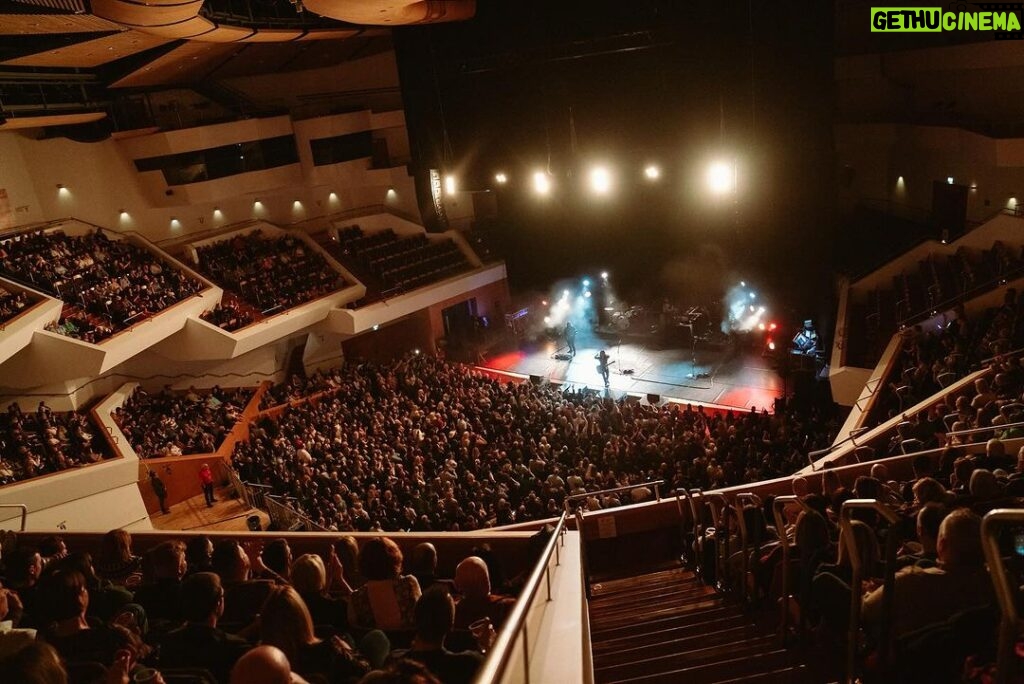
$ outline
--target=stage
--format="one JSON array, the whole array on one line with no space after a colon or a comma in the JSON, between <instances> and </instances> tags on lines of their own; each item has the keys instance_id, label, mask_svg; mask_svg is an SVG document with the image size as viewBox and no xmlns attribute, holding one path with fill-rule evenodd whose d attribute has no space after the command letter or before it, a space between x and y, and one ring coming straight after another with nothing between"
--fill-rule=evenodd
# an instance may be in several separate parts
<instances>
[{"instance_id":1,"label":"stage","mask_svg":"<svg viewBox=\"0 0 1024 684\"><path fill-rule=\"evenodd\" d=\"M635 339L619 341L581 330L576 337L577 354L570 359L556 358L569 353L564 341L551 341L529 344L515 351L489 356L478 365L496 370L541 377L553 382L604 391L602 379L597 367L596 355L604 348L611 361L608 393L617 397L624 393L644 395L653 394L686 402L697 402L749 410L752 406L772 410L775 399L784 395L783 380L771 366L770 360L753 353L737 353L730 350L662 348L652 342Z\"/></svg>"}]
</instances>

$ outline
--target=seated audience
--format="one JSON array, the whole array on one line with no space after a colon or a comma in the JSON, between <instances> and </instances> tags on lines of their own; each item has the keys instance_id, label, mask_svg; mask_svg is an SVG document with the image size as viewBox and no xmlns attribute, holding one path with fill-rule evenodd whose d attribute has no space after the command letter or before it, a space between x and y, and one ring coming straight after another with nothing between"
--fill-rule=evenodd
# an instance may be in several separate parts
<instances>
[{"instance_id":1,"label":"seated audience","mask_svg":"<svg viewBox=\"0 0 1024 684\"><path fill-rule=\"evenodd\" d=\"M445 587L438 585L427 589L417 602L415 609L415 633L410 649L395 650L391 656L393 660L407 659L422 663L444 684L471 684L483 660L480 654L472 651L452 652L445 648L445 639L453 629L455 617L455 603Z\"/></svg>"},{"instance_id":2,"label":"seated audience","mask_svg":"<svg viewBox=\"0 0 1024 684\"><path fill-rule=\"evenodd\" d=\"M108 531L103 537L100 554L95 566L98 575L102 578L116 584L131 588L137 587L141 580L141 557L136 556L132 551L130 534L124 528Z\"/></svg>"},{"instance_id":3,"label":"seated audience","mask_svg":"<svg viewBox=\"0 0 1024 684\"><path fill-rule=\"evenodd\" d=\"M25 233L0 242L0 274L62 300L66 305L59 321L47 329L92 343L99 343L117 332L199 292L203 287L202 283L148 251L126 240L112 239L101 229L83 235L71 236L58 229Z\"/></svg>"},{"instance_id":4,"label":"seated audience","mask_svg":"<svg viewBox=\"0 0 1024 684\"><path fill-rule=\"evenodd\" d=\"M323 256L300 239L292 235L269 237L257 230L245 235L239 235L197 248L198 269L248 305L265 315L285 310L313 300L345 287L346 283L341 274L334 270Z\"/></svg>"},{"instance_id":5,"label":"seated audience","mask_svg":"<svg viewBox=\"0 0 1024 684\"><path fill-rule=\"evenodd\" d=\"M936 547L938 563L933 567L908 567L899 571L896 578L893 614L893 635L898 637L921 627L941 621L964 609L994 603L993 587L985 567L981 541L980 517L966 509L958 509L945 517L940 526ZM881 614L884 586L869 593L864 599L862 616L866 624L877 622Z\"/></svg>"},{"instance_id":6,"label":"seated audience","mask_svg":"<svg viewBox=\"0 0 1024 684\"><path fill-rule=\"evenodd\" d=\"M470 624L487 617L495 628L499 631L515 602L515 598L492 593L488 568L484 560L476 556L471 556L458 563L455 575L455 586L460 595L456 608L454 619L455 628L469 630Z\"/></svg>"},{"instance_id":7,"label":"seated audience","mask_svg":"<svg viewBox=\"0 0 1024 684\"><path fill-rule=\"evenodd\" d=\"M86 412L53 412L43 401L34 412L23 412L17 403L12 403L5 414L0 414L0 485L7 484L58 471L98 462L111 455L105 439L94 439L94 429Z\"/></svg>"},{"instance_id":8,"label":"seated audience","mask_svg":"<svg viewBox=\"0 0 1024 684\"><path fill-rule=\"evenodd\" d=\"M347 603L344 599L332 597L328 592L329 583L324 563L317 554L304 554L293 562L291 570L292 584L307 606L315 625L332 627L338 634L348 632ZM337 576L341 571L339 562L337 569L331 572ZM341 591L346 596L351 594L351 588ZM343 577L339 583L344 582Z\"/></svg>"},{"instance_id":9,"label":"seated audience","mask_svg":"<svg viewBox=\"0 0 1024 684\"><path fill-rule=\"evenodd\" d=\"M0 285L0 325L6 323L22 313L33 304L29 297L25 292L14 292Z\"/></svg>"},{"instance_id":10,"label":"seated audience","mask_svg":"<svg viewBox=\"0 0 1024 684\"><path fill-rule=\"evenodd\" d=\"M215 573L200 572L187 577L182 584L180 592L180 612L185 621L183 626L166 634L160 641L160 662L167 667L189 667L209 670L221 684L226 684L233 666L251 646L242 638L227 633L217 627L225 607L225 593L219 577Z\"/></svg>"},{"instance_id":11,"label":"seated audience","mask_svg":"<svg viewBox=\"0 0 1024 684\"><path fill-rule=\"evenodd\" d=\"M180 605L178 598L182 582L187 570L184 542L176 541L166 541L151 549L147 554L152 575L135 590L134 601L145 609L148 619L152 621L175 621L180 619Z\"/></svg>"},{"instance_id":12,"label":"seated audience","mask_svg":"<svg viewBox=\"0 0 1024 684\"><path fill-rule=\"evenodd\" d=\"M241 626L248 625L258 613L260 607L273 590L274 582L260 579L251 579L250 572L252 568L251 563L255 563L257 572L264 570L257 545L251 545L252 555L236 539L225 539L217 542L213 551L211 567L223 583L224 603L221 618L223 622Z\"/></svg>"},{"instance_id":13,"label":"seated audience","mask_svg":"<svg viewBox=\"0 0 1024 684\"><path fill-rule=\"evenodd\" d=\"M183 393L171 392L168 387L156 394L151 394L139 387L111 415L137 454L143 458L150 458L215 452L234 427L254 391L250 388L224 389L217 386L202 394L193 388Z\"/></svg>"},{"instance_id":14,"label":"seated audience","mask_svg":"<svg viewBox=\"0 0 1024 684\"><path fill-rule=\"evenodd\" d=\"M287 586L277 586L262 607L260 623L261 644L276 646L284 653L295 672L308 679L316 679L340 684L357 681L369 670L368 663L356 654L344 640L336 636L326 640L318 638L314 633L313 620L306 605L294 588Z\"/></svg>"},{"instance_id":15,"label":"seated audience","mask_svg":"<svg viewBox=\"0 0 1024 684\"><path fill-rule=\"evenodd\" d=\"M301 676L291 670L291 666L287 658L281 650L275 647L267 645L259 645L241 656L231 671L229 684L308 684Z\"/></svg>"},{"instance_id":16,"label":"seated audience","mask_svg":"<svg viewBox=\"0 0 1024 684\"><path fill-rule=\"evenodd\" d=\"M385 537L376 537L367 541L360 551L359 560L360 572L366 580L365 584L354 591L349 600L349 620L351 624L364 628L375 628L385 630L407 630L412 629L415 603L421 593L416 577L401 574L403 558L401 551L395 542Z\"/></svg>"}]
</instances>

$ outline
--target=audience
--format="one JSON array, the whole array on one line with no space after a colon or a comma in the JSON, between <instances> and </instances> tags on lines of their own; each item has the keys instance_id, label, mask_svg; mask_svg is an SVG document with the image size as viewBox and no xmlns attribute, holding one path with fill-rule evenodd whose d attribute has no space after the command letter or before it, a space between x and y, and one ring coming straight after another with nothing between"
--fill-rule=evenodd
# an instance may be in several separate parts
<instances>
[{"instance_id":1,"label":"audience","mask_svg":"<svg viewBox=\"0 0 1024 684\"><path fill-rule=\"evenodd\" d=\"M97 343L133 324L197 293L202 289L203 284L149 252L125 240L112 239L99 229L85 235L69 236L59 229L20 234L0 242L0 275L45 292L63 301L65 306L62 316L51 330L89 342Z\"/></svg>"},{"instance_id":2,"label":"audience","mask_svg":"<svg viewBox=\"0 0 1024 684\"><path fill-rule=\"evenodd\" d=\"M213 308L201 314L200 318L228 332L239 330L260 319L260 314L256 309L232 298L226 297Z\"/></svg>"},{"instance_id":3,"label":"audience","mask_svg":"<svg viewBox=\"0 0 1024 684\"><path fill-rule=\"evenodd\" d=\"M31 306L33 302L25 292L15 292L0 285L0 325L4 324L11 320Z\"/></svg>"},{"instance_id":4,"label":"audience","mask_svg":"<svg viewBox=\"0 0 1024 684\"><path fill-rule=\"evenodd\" d=\"M460 366L421 354L384 365L362 364L314 376L312 382L289 381L289 389L269 393L268 405L294 399L302 387L323 393L318 399L289 406L278 418L262 418L251 426L249 441L236 446L233 462L243 480L273 486L277 492L296 500L300 511L322 527L339 530L469 530L558 516L571 492L590 492L657 479L666 480L667 488L685 485L707 488L787 475L806 463L805 452L829 444L836 425L829 407L790 408L772 415L766 412L715 413L674 405L660 407L606 400L587 392L561 392L551 386L503 383ZM619 505L619 497L603 496L586 503L591 509Z\"/></svg>"},{"instance_id":5,"label":"audience","mask_svg":"<svg viewBox=\"0 0 1024 684\"><path fill-rule=\"evenodd\" d=\"M471 684L483 660L479 652L471 651L453 652L445 648L445 640L453 630L456 610L455 603L446 588L442 586L434 586L424 592L415 605L415 632L410 649L397 650L392 653L392 660L411 660L421 663L445 684Z\"/></svg>"},{"instance_id":6,"label":"audience","mask_svg":"<svg viewBox=\"0 0 1024 684\"><path fill-rule=\"evenodd\" d=\"M239 235L209 245L197 247L198 269L215 282L264 315L275 313L303 304L345 287L344 278L330 266L324 257L300 239L291 235L275 237L264 236L260 229L244 235Z\"/></svg>"},{"instance_id":7,"label":"audience","mask_svg":"<svg viewBox=\"0 0 1024 684\"><path fill-rule=\"evenodd\" d=\"M386 630L412 630L415 604L421 593L417 579L411 575L402 575L403 556L397 544L386 537L376 537L367 541L360 551L359 558L360 573L366 578L365 584L354 591L349 600L349 620L351 624L364 628L374 628Z\"/></svg>"},{"instance_id":8,"label":"audience","mask_svg":"<svg viewBox=\"0 0 1024 684\"><path fill-rule=\"evenodd\" d=\"M207 392L201 393L193 388L184 393L174 392L166 388L156 395L148 393L140 386L110 415L141 459L215 452L234 427L254 391L250 388L221 389L218 385Z\"/></svg>"},{"instance_id":9,"label":"audience","mask_svg":"<svg viewBox=\"0 0 1024 684\"><path fill-rule=\"evenodd\" d=\"M202 571L186 578L180 588L180 612L185 621L184 625L166 634L160 641L160 663L169 667L193 667L209 670L221 684L227 682L232 668L239 659L251 647L244 639L225 632L217 626L225 610L225 591L218 575Z\"/></svg>"},{"instance_id":10,"label":"audience","mask_svg":"<svg viewBox=\"0 0 1024 684\"><path fill-rule=\"evenodd\" d=\"M98 462L111 456L106 439L94 439L94 428L85 411L53 412L43 401L34 412L24 413L17 403L12 403L5 414L0 414L0 485L11 483L66 469Z\"/></svg>"}]
</instances>

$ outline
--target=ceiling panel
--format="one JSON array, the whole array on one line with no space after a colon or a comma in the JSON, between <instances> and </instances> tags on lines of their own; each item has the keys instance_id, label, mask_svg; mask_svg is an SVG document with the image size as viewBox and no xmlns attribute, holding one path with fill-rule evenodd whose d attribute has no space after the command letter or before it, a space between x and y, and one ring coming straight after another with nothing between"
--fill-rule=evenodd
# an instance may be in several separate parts
<instances>
[{"instance_id":1,"label":"ceiling panel","mask_svg":"<svg viewBox=\"0 0 1024 684\"><path fill-rule=\"evenodd\" d=\"M56 15L40 14L0 14L0 35L25 35L48 34L102 32L122 30L122 26L98 17L90 15L60 14Z\"/></svg>"},{"instance_id":2,"label":"ceiling panel","mask_svg":"<svg viewBox=\"0 0 1024 684\"><path fill-rule=\"evenodd\" d=\"M91 68L171 42L171 39L129 30L90 40L5 61L1 64L12 66L43 67L68 67Z\"/></svg>"},{"instance_id":3,"label":"ceiling panel","mask_svg":"<svg viewBox=\"0 0 1024 684\"><path fill-rule=\"evenodd\" d=\"M234 43L218 43L186 42L113 83L110 87L140 87L160 85L190 83L204 78L219 65L244 48L244 44Z\"/></svg>"},{"instance_id":4,"label":"ceiling panel","mask_svg":"<svg viewBox=\"0 0 1024 684\"><path fill-rule=\"evenodd\" d=\"M106 114L102 112L90 112L88 113L81 113L61 115L23 116L9 119L0 125L0 130L5 130L79 124L88 123L105 118Z\"/></svg>"}]
</instances>

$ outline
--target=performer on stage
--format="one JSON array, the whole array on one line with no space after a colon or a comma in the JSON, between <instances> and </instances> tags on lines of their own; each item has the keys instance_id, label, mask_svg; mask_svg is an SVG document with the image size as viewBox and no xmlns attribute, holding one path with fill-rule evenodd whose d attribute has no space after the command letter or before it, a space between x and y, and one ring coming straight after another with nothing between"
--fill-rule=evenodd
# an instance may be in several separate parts
<instances>
[{"instance_id":1,"label":"performer on stage","mask_svg":"<svg viewBox=\"0 0 1024 684\"><path fill-rule=\"evenodd\" d=\"M602 377L606 388L609 386L610 367L608 353L603 349L599 355L599 359L598 370Z\"/></svg>"},{"instance_id":2,"label":"performer on stage","mask_svg":"<svg viewBox=\"0 0 1024 684\"><path fill-rule=\"evenodd\" d=\"M576 352L575 340L576 336L576 331L571 321L567 321L564 331L564 336L568 346L570 355L575 356Z\"/></svg>"}]
</instances>

